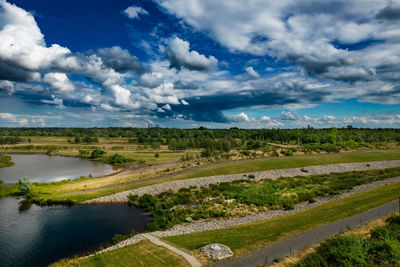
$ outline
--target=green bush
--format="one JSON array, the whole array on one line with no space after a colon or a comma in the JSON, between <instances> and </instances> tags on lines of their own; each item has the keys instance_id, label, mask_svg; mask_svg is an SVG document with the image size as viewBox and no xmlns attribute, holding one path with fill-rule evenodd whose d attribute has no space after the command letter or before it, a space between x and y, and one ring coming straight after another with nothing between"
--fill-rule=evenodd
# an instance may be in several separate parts
<instances>
[{"instance_id":1,"label":"green bush","mask_svg":"<svg viewBox=\"0 0 400 267\"><path fill-rule=\"evenodd\" d=\"M113 165L119 165L127 163L132 161L132 160L125 157L121 155L116 153L108 157L107 162Z\"/></svg>"},{"instance_id":2,"label":"green bush","mask_svg":"<svg viewBox=\"0 0 400 267\"><path fill-rule=\"evenodd\" d=\"M22 178L24 179L19 179L18 186L20 191L25 195L29 193L34 187L34 186L28 178Z\"/></svg>"},{"instance_id":3,"label":"green bush","mask_svg":"<svg viewBox=\"0 0 400 267\"><path fill-rule=\"evenodd\" d=\"M102 157L106 152L97 148L91 152L91 158L96 159Z\"/></svg>"}]
</instances>

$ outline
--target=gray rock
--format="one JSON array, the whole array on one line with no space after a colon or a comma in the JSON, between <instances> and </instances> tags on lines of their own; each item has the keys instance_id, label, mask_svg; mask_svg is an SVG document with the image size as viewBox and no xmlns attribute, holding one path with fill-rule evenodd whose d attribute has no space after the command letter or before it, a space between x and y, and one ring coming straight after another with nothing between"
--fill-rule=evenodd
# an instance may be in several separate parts
<instances>
[{"instance_id":1,"label":"gray rock","mask_svg":"<svg viewBox=\"0 0 400 267\"><path fill-rule=\"evenodd\" d=\"M211 243L200 248L199 250L202 254L211 259L218 260L224 259L229 257L233 256L233 253L229 247L225 245L218 243Z\"/></svg>"}]
</instances>

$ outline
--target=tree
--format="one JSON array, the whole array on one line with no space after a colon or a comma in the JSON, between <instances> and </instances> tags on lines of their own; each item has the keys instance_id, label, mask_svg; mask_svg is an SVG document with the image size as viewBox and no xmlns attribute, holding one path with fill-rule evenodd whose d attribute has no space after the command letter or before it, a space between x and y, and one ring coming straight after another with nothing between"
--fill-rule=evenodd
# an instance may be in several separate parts
<instances>
[{"instance_id":1,"label":"tree","mask_svg":"<svg viewBox=\"0 0 400 267\"><path fill-rule=\"evenodd\" d=\"M98 158L102 157L106 152L97 148L96 149L92 151L91 156L91 158L95 159Z\"/></svg>"},{"instance_id":2,"label":"tree","mask_svg":"<svg viewBox=\"0 0 400 267\"><path fill-rule=\"evenodd\" d=\"M25 195L31 191L34 187L31 181L27 178L22 178L24 179L19 179L19 190L25 194Z\"/></svg>"}]
</instances>

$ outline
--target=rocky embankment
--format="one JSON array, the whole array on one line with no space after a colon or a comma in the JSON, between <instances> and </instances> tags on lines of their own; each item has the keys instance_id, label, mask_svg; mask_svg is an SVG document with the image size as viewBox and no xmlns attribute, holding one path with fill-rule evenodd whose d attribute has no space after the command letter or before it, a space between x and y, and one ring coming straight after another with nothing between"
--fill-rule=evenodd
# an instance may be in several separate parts
<instances>
[{"instance_id":1,"label":"rocky embankment","mask_svg":"<svg viewBox=\"0 0 400 267\"><path fill-rule=\"evenodd\" d=\"M199 187L224 182L229 182L241 179L249 179L244 175L255 174L255 180L264 179L276 179L280 177L306 176L323 174L356 171L360 171L382 169L400 167L400 160L392 160L390 161L375 161L371 162L349 163L334 164L311 166L301 168L281 169L239 174L222 175L196 178L166 182L121 192L107 196L102 197L86 201L84 203L120 202L128 202L128 194L135 194L141 196L147 193L147 194L156 195L169 190L177 191L182 188L193 186L197 186Z\"/></svg>"}]
</instances>

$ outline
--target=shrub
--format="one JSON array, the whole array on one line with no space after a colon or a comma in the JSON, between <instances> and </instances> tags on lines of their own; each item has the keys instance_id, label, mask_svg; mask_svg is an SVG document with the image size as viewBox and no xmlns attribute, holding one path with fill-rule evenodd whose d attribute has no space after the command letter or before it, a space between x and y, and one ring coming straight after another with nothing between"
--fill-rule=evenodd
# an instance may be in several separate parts
<instances>
[{"instance_id":1,"label":"shrub","mask_svg":"<svg viewBox=\"0 0 400 267\"><path fill-rule=\"evenodd\" d=\"M391 265L395 266L400 260L400 242L397 240L391 240L387 239L382 241L376 242L370 242L370 247L368 251L370 258L375 264L380 265Z\"/></svg>"},{"instance_id":2,"label":"shrub","mask_svg":"<svg viewBox=\"0 0 400 267\"><path fill-rule=\"evenodd\" d=\"M317 249L315 253L319 255L312 255L305 258L299 266L365 266L368 255L367 251L365 249L365 242L363 239L353 236L340 236L333 238L329 239L321 244Z\"/></svg>"},{"instance_id":3,"label":"shrub","mask_svg":"<svg viewBox=\"0 0 400 267\"><path fill-rule=\"evenodd\" d=\"M274 157L279 157L279 155L277 151L275 150L271 152L271 156Z\"/></svg>"},{"instance_id":4,"label":"shrub","mask_svg":"<svg viewBox=\"0 0 400 267\"><path fill-rule=\"evenodd\" d=\"M97 148L91 152L91 158L96 159L102 157L106 152Z\"/></svg>"},{"instance_id":5,"label":"shrub","mask_svg":"<svg viewBox=\"0 0 400 267\"><path fill-rule=\"evenodd\" d=\"M129 194L128 197L128 205L131 206L135 204L135 201L139 200L138 199L138 195Z\"/></svg>"},{"instance_id":6,"label":"shrub","mask_svg":"<svg viewBox=\"0 0 400 267\"><path fill-rule=\"evenodd\" d=\"M131 160L121 155L116 153L117 154L114 154L108 157L108 162L113 165L122 164L124 164L131 161Z\"/></svg>"},{"instance_id":7,"label":"shrub","mask_svg":"<svg viewBox=\"0 0 400 267\"><path fill-rule=\"evenodd\" d=\"M250 174L249 173L248 178L253 179L255 179L255 175L254 174Z\"/></svg>"},{"instance_id":8,"label":"shrub","mask_svg":"<svg viewBox=\"0 0 400 267\"><path fill-rule=\"evenodd\" d=\"M157 151L154 156L155 158L159 158L159 153Z\"/></svg>"},{"instance_id":9,"label":"shrub","mask_svg":"<svg viewBox=\"0 0 400 267\"><path fill-rule=\"evenodd\" d=\"M20 179L18 185L19 185L19 189L22 193L26 195L27 194L34 188L33 184L31 182L28 178L22 178L24 179Z\"/></svg>"},{"instance_id":10,"label":"shrub","mask_svg":"<svg viewBox=\"0 0 400 267\"><path fill-rule=\"evenodd\" d=\"M293 152L288 150L281 150L281 152L280 153L286 156L293 156Z\"/></svg>"},{"instance_id":11,"label":"shrub","mask_svg":"<svg viewBox=\"0 0 400 267\"><path fill-rule=\"evenodd\" d=\"M88 150L79 150L79 155L82 157L86 157L84 158L89 157L90 153Z\"/></svg>"}]
</instances>

